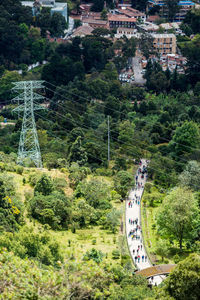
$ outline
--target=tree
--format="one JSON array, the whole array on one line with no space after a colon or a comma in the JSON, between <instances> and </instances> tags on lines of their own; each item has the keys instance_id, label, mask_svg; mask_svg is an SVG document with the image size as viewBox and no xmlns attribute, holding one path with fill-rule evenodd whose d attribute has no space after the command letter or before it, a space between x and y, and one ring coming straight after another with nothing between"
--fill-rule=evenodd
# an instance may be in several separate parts
<instances>
[{"instance_id":1,"label":"tree","mask_svg":"<svg viewBox=\"0 0 200 300\"><path fill-rule=\"evenodd\" d=\"M131 3L132 3L132 7L137 9L138 10L142 11L146 11L146 7L148 2L148 0L132 0Z\"/></svg>"},{"instance_id":2,"label":"tree","mask_svg":"<svg viewBox=\"0 0 200 300\"><path fill-rule=\"evenodd\" d=\"M165 256L167 256L169 247L169 243L166 242L166 240L161 239L156 243L156 247L155 251L157 255L161 256L162 260L163 263L163 261Z\"/></svg>"},{"instance_id":3,"label":"tree","mask_svg":"<svg viewBox=\"0 0 200 300\"><path fill-rule=\"evenodd\" d=\"M39 193L45 196L50 195L52 193L53 189L53 184L51 178L45 174L43 174L36 184L35 188L34 189L34 194Z\"/></svg>"},{"instance_id":4,"label":"tree","mask_svg":"<svg viewBox=\"0 0 200 300\"><path fill-rule=\"evenodd\" d=\"M189 26L190 32L190 34L194 33L195 34L200 33L200 9L198 8L193 8L193 9L188 11L183 21L183 26L184 24L188 26Z\"/></svg>"},{"instance_id":5,"label":"tree","mask_svg":"<svg viewBox=\"0 0 200 300\"><path fill-rule=\"evenodd\" d=\"M162 206L159 210L157 215L157 219L158 231L162 237L172 238L178 241L180 249L182 250L183 241L187 240L195 229L198 223L199 218L198 215L198 211L197 202L193 195L191 191L185 188L178 187L171 191L164 199Z\"/></svg>"},{"instance_id":6,"label":"tree","mask_svg":"<svg viewBox=\"0 0 200 300\"><path fill-rule=\"evenodd\" d=\"M30 215L34 218L38 220L43 224L49 224L53 229L57 229L68 228L68 223L69 225L71 215L71 211L70 206L71 206L70 199L65 196L63 192L62 192L55 191L50 194L45 196L42 194L37 194L29 201L28 206L28 210Z\"/></svg>"},{"instance_id":7,"label":"tree","mask_svg":"<svg viewBox=\"0 0 200 300\"><path fill-rule=\"evenodd\" d=\"M179 0L164 0L165 5L164 6L164 12L167 14L168 18L169 21L173 21L176 14L179 10L179 4L178 6Z\"/></svg>"},{"instance_id":8,"label":"tree","mask_svg":"<svg viewBox=\"0 0 200 300\"><path fill-rule=\"evenodd\" d=\"M75 194L76 198L82 197L86 200L89 205L97 209L108 209L112 207L110 203L111 197L110 192L110 188L106 182L105 181L94 178L88 181L84 180L85 181L80 182L76 189Z\"/></svg>"},{"instance_id":9,"label":"tree","mask_svg":"<svg viewBox=\"0 0 200 300\"><path fill-rule=\"evenodd\" d=\"M108 15L107 9L104 8L101 13L101 19L103 20L107 20L107 13Z\"/></svg>"},{"instance_id":10,"label":"tree","mask_svg":"<svg viewBox=\"0 0 200 300\"><path fill-rule=\"evenodd\" d=\"M64 31L67 27L67 26L66 22L65 17L64 17L59 13L53 13L52 18L51 16L51 21L50 30L51 34L56 37L60 37L64 35Z\"/></svg>"},{"instance_id":11,"label":"tree","mask_svg":"<svg viewBox=\"0 0 200 300\"><path fill-rule=\"evenodd\" d=\"M152 72L151 77L150 75L150 79L147 83L147 86L149 90L152 90L158 93L159 93L163 92L167 90L169 86L169 81L166 76L164 72L160 71L161 72Z\"/></svg>"},{"instance_id":12,"label":"tree","mask_svg":"<svg viewBox=\"0 0 200 300\"><path fill-rule=\"evenodd\" d=\"M192 190L197 191L199 190L200 182L200 164L196 161L189 161L187 165L186 166L185 170L181 173L179 177L179 181L181 186L185 186L191 189Z\"/></svg>"},{"instance_id":13,"label":"tree","mask_svg":"<svg viewBox=\"0 0 200 300\"><path fill-rule=\"evenodd\" d=\"M164 283L164 294L162 299L166 299L168 295L174 299L179 300L186 300L190 299L192 300L196 300L199 298L200 290L200 256L197 254L192 254L184 260L180 262L177 266L170 274L168 278Z\"/></svg>"},{"instance_id":14,"label":"tree","mask_svg":"<svg viewBox=\"0 0 200 300\"><path fill-rule=\"evenodd\" d=\"M122 198L125 198L129 190L133 187L134 183L134 180L133 175L126 171L119 171L114 178L114 182L115 190L120 194Z\"/></svg>"},{"instance_id":15,"label":"tree","mask_svg":"<svg viewBox=\"0 0 200 300\"><path fill-rule=\"evenodd\" d=\"M141 50L141 51L148 61L150 55L154 54L155 53L155 49L153 45L153 37L151 35L147 34L142 34L139 40L139 46Z\"/></svg>"},{"instance_id":16,"label":"tree","mask_svg":"<svg viewBox=\"0 0 200 300\"><path fill-rule=\"evenodd\" d=\"M183 155L187 155L193 152L196 147L198 147L199 143L199 129L196 123L185 121L182 126L176 128L175 132L170 143L169 144L169 148L173 155L173 151L176 156L177 160L179 156Z\"/></svg>"},{"instance_id":17,"label":"tree","mask_svg":"<svg viewBox=\"0 0 200 300\"><path fill-rule=\"evenodd\" d=\"M104 4L104 0L93 0L93 4L91 8L91 11L100 12L103 10Z\"/></svg>"},{"instance_id":18,"label":"tree","mask_svg":"<svg viewBox=\"0 0 200 300\"><path fill-rule=\"evenodd\" d=\"M5 103L6 105L6 100L10 100L12 98L11 95L11 90L13 86L13 82L16 82L22 80L22 79L21 75L17 74L19 73L15 71L5 71L1 78L0 79L0 101Z\"/></svg>"},{"instance_id":19,"label":"tree","mask_svg":"<svg viewBox=\"0 0 200 300\"><path fill-rule=\"evenodd\" d=\"M108 228L113 232L111 233L116 233L117 229L117 226L118 228L120 224L120 220L121 212L115 208L113 208L106 216L106 224Z\"/></svg>"},{"instance_id":20,"label":"tree","mask_svg":"<svg viewBox=\"0 0 200 300\"><path fill-rule=\"evenodd\" d=\"M69 161L70 163L75 162L82 166L86 163L88 158L87 159L87 154L85 150L82 145L82 141L80 136L78 136L74 143L72 145L70 151L69 157Z\"/></svg>"},{"instance_id":21,"label":"tree","mask_svg":"<svg viewBox=\"0 0 200 300\"><path fill-rule=\"evenodd\" d=\"M192 40L186 43L181 43L181 48L182 52L187 59L187 66L186 73L188 81L193 85L195 85L199 80L200 82L200 34L197 34Z\"/></svg>"}]
</instances>

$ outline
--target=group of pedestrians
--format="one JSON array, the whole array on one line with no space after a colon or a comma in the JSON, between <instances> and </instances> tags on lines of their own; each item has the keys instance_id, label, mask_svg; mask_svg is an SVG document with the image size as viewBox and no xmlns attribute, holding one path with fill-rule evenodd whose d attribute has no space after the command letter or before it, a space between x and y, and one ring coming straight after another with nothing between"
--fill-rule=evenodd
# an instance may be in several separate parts
<instances>
[{"instance_id":1,"label":"group of pedestrians","mask_svg":"<svg viewBox=\"0 0 200 300\"><path fill-rule=\"evenodd\" d=\"M140 197L135 198L137 199L133 199L133 200L128 202L128 207L131 208L132 208L134 204L139 205L140 205Z\"/></svg>"},{"instance_id":2,"label":"group of pedestrians","mask_svg":"<svg viewBox=\"0 0 200 300\"><path fill-rule=\"evenodd\" d=\"M138 255L135 255L134 259L136 264L138 262L139 264L141 259L141 262L146 262L147 260L147 256L145 255L140 256L139 253Z\"/></svg>"},{"instance_id":3,"label":"group of pedestrians","mask_svg":"<svg viewBox=\"0 0 200 300\"><path fill-rule=\"evenodd\" d=\"M148 259L146 253L144 248L143 250L142 237L142 230L140 224L139 218L140 214L140 206L138 209L138 205L139 207L141 203L142 190L144 187L145 180L147 177L147 172L146 161L145 164L143 160L139 162L139 167L136 174L135 179L136 185L135 189L133 189L131 194L131 198L129 198L127 207L130 208L128 215L129 216L128 221L128 237L131 241L131 250L133 258L135 262L135 264L138 264L138 267L141 268L141 263L147 263Z\"/></svg>"}]
</instances>

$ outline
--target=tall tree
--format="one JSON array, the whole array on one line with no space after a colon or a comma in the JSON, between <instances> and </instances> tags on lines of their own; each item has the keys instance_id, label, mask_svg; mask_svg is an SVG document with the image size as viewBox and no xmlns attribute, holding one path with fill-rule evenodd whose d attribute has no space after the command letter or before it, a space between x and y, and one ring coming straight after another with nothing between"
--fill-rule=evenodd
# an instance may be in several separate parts
<instances>
[{"instance_id":1,"label":"tall tree","mask_svg":"<svg viewBox=\"0 0 200 300\"><path fill-rule=\"evenodd\" d=\"M170 143L169 142L169 147L171 150L173 155L174 152L178 160L178 156L183 155L187 155L193 152L195 149L199 144L199 129L196 123L185 121L181 127L177 127Z\"/></svg>"},{"instance_id":2,"label":"tall tree","mask_svg":"<svg viewBox=\"0 0 200 300\"><path fill-rule=\"evenodd\" d=\"M191 191L185 188L178 187L170 192L164 199L163 203L158 212L157 217L157 221L158 231L162 237L173 239L177 240L179 244L181 250L184 243L182 242L190 238L192 233L195 229L199 221L197 201Z\"/></svg>"},{"instance_id":3,"label":"tall tree","mask_svg":"<svg viewBox=\"0 0 200 300\"><path fill-rule=\"evenodd\" d=\"M179 4L178 6L179 0L164 0L165 5L164 6L164 11L166 14L169 21L173 21L174 18L176 14L179 10Z\"/></svg>"},{"instance_id":4,"label":"tall tree","mask_svg":"<svg viewBox=\"0 0 200 300\"><path fill-rule=\"evenodd\" d=\"M164 286L163 290L164 294L163 297L159 298L160 299L169 299L168 296L170 296L170 299L182 300L186 300L190 299L192 300L196 300L199 298L200 292L200 256L197 254L192 254L187 258L179 263L177 266L172 272L169 277L165 282L164 280Z\"/></svg>"}]
</instances>

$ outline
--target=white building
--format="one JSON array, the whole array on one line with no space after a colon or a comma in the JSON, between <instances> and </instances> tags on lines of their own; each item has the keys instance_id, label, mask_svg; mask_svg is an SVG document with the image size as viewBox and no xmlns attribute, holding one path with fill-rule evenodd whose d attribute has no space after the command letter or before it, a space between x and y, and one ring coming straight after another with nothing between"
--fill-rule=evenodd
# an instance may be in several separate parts
<instances>
[{"instance_id":1,"label":"white building","mask_svg":"<svg viewBox=\"0 0 200 300\"><path fill-rule=\"evenodd\" d=\"M64 18L65 16L66 23L68 18L67 6L67 2L65 3L59 2L55 2L55 0L36 0L34 1L23 1L21 2L23 6L27 6L32 8L33 14L34 16L38 14L42 8L43 7L49 7L51 10L51 15L52 15L56 12L61 14Z\"/></svg>"}]
</instances>

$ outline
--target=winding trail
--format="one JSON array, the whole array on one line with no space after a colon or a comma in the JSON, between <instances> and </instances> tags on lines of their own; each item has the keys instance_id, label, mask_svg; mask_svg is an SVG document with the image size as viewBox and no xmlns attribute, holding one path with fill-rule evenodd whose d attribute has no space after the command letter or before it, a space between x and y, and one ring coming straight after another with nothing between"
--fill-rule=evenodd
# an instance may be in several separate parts
<instances>
[{"instance_id":1,"label":"winding trail","mask_svg":"<svg viewBox=\"0 0 200 300\"><path fill-rule=\"evenodd\" d=\"M143 179L140 171L139 173L139 169L144 170L142 169L147 167L147 163L145 159L141 159L141 164L138 168L135 176L135 181L140 183L140 187L135 187L130 191L128 199L126 202L126 218L125 216L126 224L126 233L128 245L132 259L134 263L138 270L142 270L152 266L145 249L142 236L141 227L141 200L144 189L144 186L147 180L147 173L144 174ZM153 285L157 285L161 283L166 276L156 276L150 281ZM137 229L135 228L139 226L136 233L136 231L132 234L130 234L131 231ZM131 224L130 220L134 221L134 224ZM137 225L135 220L138 220ZM138 260L138 256L141 258ZM135 238L137 234L137 239ZM138 246L139 249L137 253ZM137 181L136 179L137 175Z\"/></svg>"}]
</instances>

